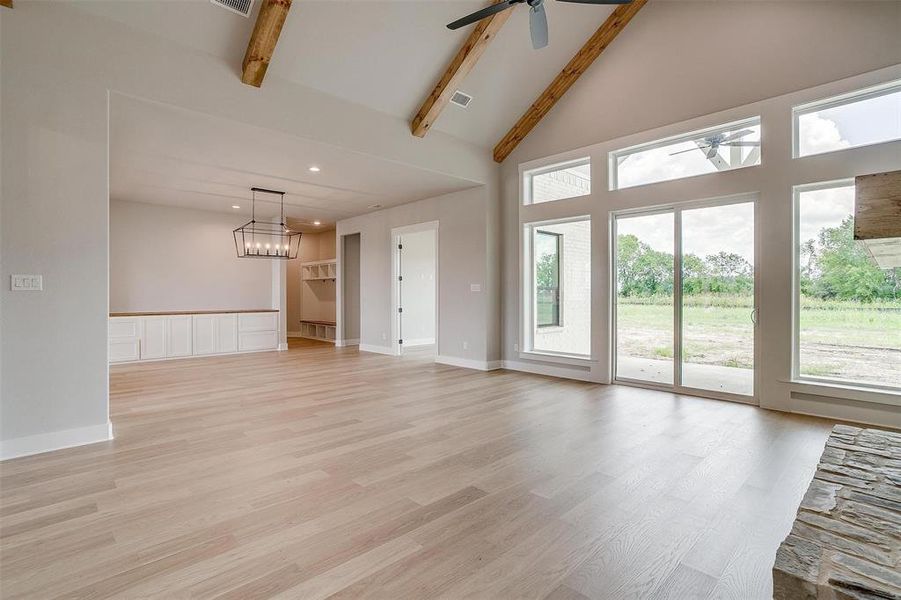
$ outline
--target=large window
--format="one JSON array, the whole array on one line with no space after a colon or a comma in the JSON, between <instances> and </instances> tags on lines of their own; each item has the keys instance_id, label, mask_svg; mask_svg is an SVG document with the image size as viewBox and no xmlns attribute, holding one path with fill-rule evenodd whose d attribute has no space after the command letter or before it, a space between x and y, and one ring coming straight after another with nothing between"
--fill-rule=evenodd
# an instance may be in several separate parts
<instances>
[{"instance_id":1,"label":"large window","mask_svg":"<svg viewBox=\"0 0 901 600\"><path fill-rule=\"evenodd\" d=\"M533 204L583 196L591 194L591 185L590 162L588 158L529 171L525 175L524 184L525 188L524 203Z\"/></svg>"},{"instance_id":2,"label":"large window","mask_svg":"<svg viewBox=\"0 0 901 600\"><path fill-rule=\"evenodd\" d=\"M901 139L901 81L888 84L796 107L793 111L794 125L794 156L800 157Z\"/></svg>"},{"instance_id":3,"label":"large window","mask_svg":"<svg viewBox=\"0 0 901 600\"><path fill-rule=\"evenodd\" d=\"M795 187L797 252L796 261L796 329L795 376L885 387L901 388L901 269L881 269L872 259L864 243L853 240L854 181Z\"/></svg>"},{"instance_id":4,"label":"large window","mask_svg":"<svg viewBox=\"0 0 901 600\"><path fill-rule=\"evenodd\" d=\"M560 288L561 256L563 234L537 230L535 236L535 274L537 326L542 327L561 326Z\"/></svg>"},{"instance_id":5,"label":"large window","mask_svg":"<svg viewBox=\"0 0 901 600\"><path fill-rule=\"evenodd\" d=\"M610 154L610 189L612 190L759 165L761 160L761 134L760 117L751 119L617 151Z\"/></svg>"},{"instance_id":6,"label":"large window","mask_svg":"<svg viewBox=\"0 0 901 600\"><path fill-rule=\"evenodd\" d=\"M560 222L526 225L528 278L526 303L531 309L526 311L526 331L525 350L537 352L585 357L590 355L591 303L591 225L588 217Z\"/></svg>"}]
</instances>

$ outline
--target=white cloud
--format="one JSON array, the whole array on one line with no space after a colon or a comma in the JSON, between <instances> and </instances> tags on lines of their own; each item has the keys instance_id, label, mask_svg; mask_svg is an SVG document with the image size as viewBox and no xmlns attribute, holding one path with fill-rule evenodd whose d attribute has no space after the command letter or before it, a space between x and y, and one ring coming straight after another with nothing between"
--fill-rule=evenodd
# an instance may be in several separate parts
<instances>
[{"instance_id":1,"label":"white cloud","mask_svg":"<svg viewBox=\"0 0 901 600\"><path fill-rule=\"evenodd\" d=\"M799 148L801 156L832 151L850 147L851 143L843 137L837 125L833 120L820 117L818 113L812 113L799 116Z\"/></svg>"}]
</instances>

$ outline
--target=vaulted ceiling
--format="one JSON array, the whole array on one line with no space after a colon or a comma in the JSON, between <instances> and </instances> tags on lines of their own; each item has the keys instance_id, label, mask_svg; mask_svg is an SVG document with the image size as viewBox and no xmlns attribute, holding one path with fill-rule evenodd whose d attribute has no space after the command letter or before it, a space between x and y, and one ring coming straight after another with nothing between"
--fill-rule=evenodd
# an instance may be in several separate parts
<instances>
[{"instance_id":1,"label":"vaulted ceiling","mask_svg":"<svg viewBox=\"0 0 901 600\"><path fill-rule=\"evenodd\" d=\"M652 0L542 122L524 145L541 132L543 150L547 153L603 140L818 84L901 61L901 2L838 1L804 2L778 1L701 1ZM468 29L447 31L445 23L487 4L485 0L419 0L399 1L295 0L266 76L287 79L409 122L468 33ZM610 13L611 7L555 3L547 0L550 46L535 52L529 42L527 10L520 5L460 88L475 97L467 109L448 106L433 128L486 148L492 148ZM222 59L235 69L237 86L242 59L255 18L238 16L203 0L172 2L156 0L99 0L77 3L84 9Z\"/></svg>"}]
</instances>

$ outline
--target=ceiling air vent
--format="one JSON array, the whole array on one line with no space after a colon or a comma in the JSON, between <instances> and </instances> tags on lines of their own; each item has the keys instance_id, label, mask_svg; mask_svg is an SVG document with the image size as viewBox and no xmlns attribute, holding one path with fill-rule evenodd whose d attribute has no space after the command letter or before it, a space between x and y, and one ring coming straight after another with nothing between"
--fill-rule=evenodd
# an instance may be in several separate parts
<instances>
[{"instance_id":1,"label":"ceiling air vent","mask_svg":"<svg viewBox=\"0 0 901 600\"><path fill-rule=\"evenodd\" d=\"M472 96L471 96L458 90L452 95L450 102L463 108L466 108L472 100Z\"/></svg>"},{"instance_id":2,"label":"ceiling air vent","mask_svg":"<svg viewBox=\"0 0 901 600\"><path fill-rule=\"evenodd\" d=\"M209 0L214 4L218 5L230 11L241 15L245 17L249 17L253 4L253 0Z\"/></svg>"}]
</instances>

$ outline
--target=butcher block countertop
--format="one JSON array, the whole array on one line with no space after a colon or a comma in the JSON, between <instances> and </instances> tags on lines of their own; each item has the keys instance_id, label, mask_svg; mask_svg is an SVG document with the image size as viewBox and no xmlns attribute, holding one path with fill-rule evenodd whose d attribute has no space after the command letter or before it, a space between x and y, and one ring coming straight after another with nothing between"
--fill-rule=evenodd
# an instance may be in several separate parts
<instances>
[{"instance_id":1,"label":"butcher block countertop","mask_svg":"<svg viewBox=\"0 0 901 600\"><path fill-rule=\"evenodd\" d=\"M109 317L131 317L154 316L189 315L200 314L221 314L244 313L278 313L278 309L266 308L268 309L250 309L228 310L209 310L187 311L154 311L132 312L110 312Z\"/></svg>"}]
</instances>

